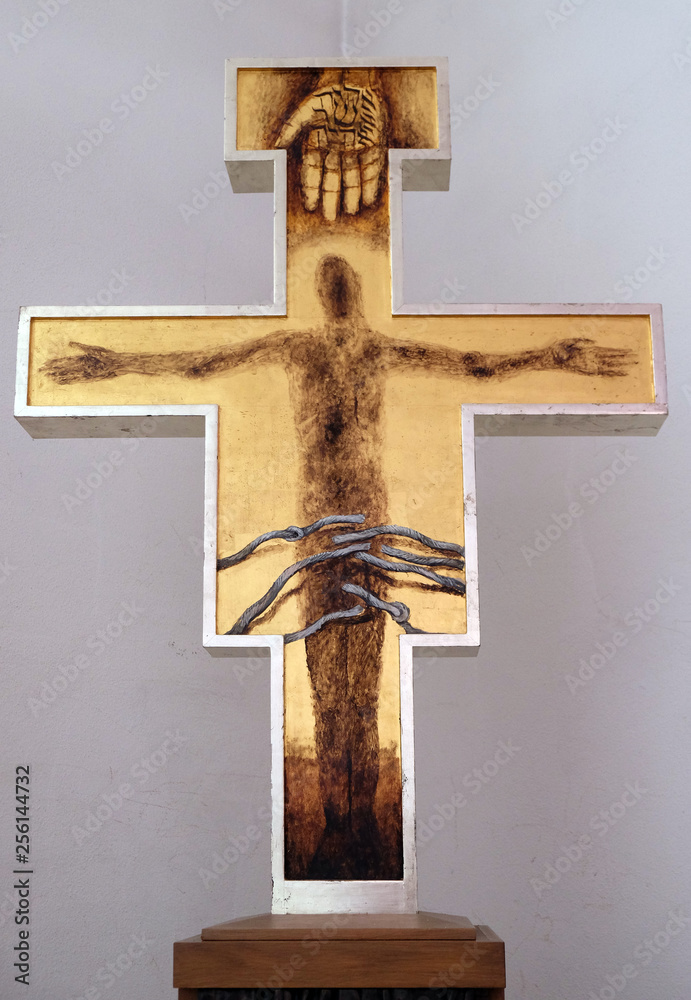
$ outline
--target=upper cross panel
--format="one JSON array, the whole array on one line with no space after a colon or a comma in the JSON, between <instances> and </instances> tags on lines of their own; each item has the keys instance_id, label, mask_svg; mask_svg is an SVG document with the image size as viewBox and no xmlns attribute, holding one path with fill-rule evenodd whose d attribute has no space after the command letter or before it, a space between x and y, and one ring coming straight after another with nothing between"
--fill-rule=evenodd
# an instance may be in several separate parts
<instances>
[{"instance_id":1,"label":"upper cross panel","mask_svg":"<svg viewBox=\"0 0 691 1000\"><path fill-rule=\"evenodd\" d=\"M349 61L334 59L326 64L308 60L282 60L271 63L228 60L226 84L226 163L235 192L275 191L275 306L278 312L285 308L286 252L294 251L291 267L293 278L301 282L314 272L314 261L296 252L314 242L332 244L333 252L357 242L378 253L363 263L368 271L374 264L387 309L401 299L398 270L391 258L401 258L401 190L447 190L450 164L447 60L385 61L375 65L355 66Z\"/></svg>"}]
</instances>

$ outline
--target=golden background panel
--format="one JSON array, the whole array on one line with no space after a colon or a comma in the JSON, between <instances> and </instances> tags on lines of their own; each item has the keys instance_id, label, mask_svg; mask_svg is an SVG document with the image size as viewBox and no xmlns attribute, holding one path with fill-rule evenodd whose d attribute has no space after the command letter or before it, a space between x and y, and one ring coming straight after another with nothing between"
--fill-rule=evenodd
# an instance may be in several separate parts
<instances>
[{"instance_id":1,"label":"golden background panel","mask_svg":"<svg viewBox=\"0 0 691 1000\"><path fill-rule=\"evenodd\" d=\"M384 420L383 470L389 493L388 508L391 522L412 528L438 540L462 545L464 541L460 406L440 404L432 397L424 404L408 384L408 404L387 403ZM441 592L433 583L413 574L392 574L396 586L389 591L388 599L402 602L410 607L412 626L431 632L465 633L466 629L466 599L456 594ZM404 538L386 538L388 544L411 551L417 548ZM453 571L440 568L438 573L457 576ZM401 377L389 381L408 381Z\"/></svg>"}]
</instances>

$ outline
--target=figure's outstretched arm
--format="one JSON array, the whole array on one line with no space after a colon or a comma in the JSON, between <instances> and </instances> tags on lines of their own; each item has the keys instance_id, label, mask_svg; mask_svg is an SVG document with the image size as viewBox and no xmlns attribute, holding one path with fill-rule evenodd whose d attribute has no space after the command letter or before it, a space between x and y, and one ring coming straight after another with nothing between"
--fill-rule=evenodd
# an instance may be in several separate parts
<instances>
[{"instance_id":1,"label":"figure's outstretched arm","mask_svg":"<svg viewBox=\"0 0 691 1000\"><path fill-rule=\"evenodd\" d=\"M387 344L387 359L392 368L416 367L451 375L481 379L503 379L524 371L561 370L584 375L614 377L626 375L628 367L636 363L632 351L626 348L609 348L598 346L593 340L585 338L573 338L554 342L545 348L522 351L511 354L493 354L474 351L466 352L442 346L390 340Z\"/></svg>"},{"instance_id":2,"label":"figure's outstretched arm","mask_svg":"<svg viewBox=\"0 0 691 1000\"><path fill-rule=\"evenodd\" d=\"M78 349L79 353L53 358L41 366L41 371L60 384L66 385L78 382L105 380L128 374L159 375L172 374L194 379L210 377L235 368L249 361L268 362L281 359L288 338L286 334L275 333L248 342L212 350L188 351L177 351L166 353L152 353L117 351L96 345L89 345L72 341L69 346Z\"/></svg>"}]
</instances>

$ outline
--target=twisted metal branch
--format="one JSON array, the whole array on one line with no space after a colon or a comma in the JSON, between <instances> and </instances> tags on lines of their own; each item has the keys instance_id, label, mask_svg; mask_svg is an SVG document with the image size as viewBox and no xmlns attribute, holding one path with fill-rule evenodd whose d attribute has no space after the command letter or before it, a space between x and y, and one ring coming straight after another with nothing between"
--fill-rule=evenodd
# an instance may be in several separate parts
<instances>
[{"instance_id":1,"label":"twisted metal branch","mask_svg":"<svg viewBox=\"0 0 691 1000\"><path fill-rule=\"evenodd\" d=\"M442 566L459 570L464 570L464 549L460 545L435 540L413 529L397 525L381 525L360 531L334 536L332 540L338 543L351 543L340 549L313 554L295 563L282 572L263 597L246 609L226 635L244 634L252 621L271 605L290 578L303 569L328 560L354 555L358 559L389 572L410 572L420 575L445 588L463 595L466 589L463 581L437 573L425 567ZM290 526L285 529L270 531L259 536L237 553L219 560L216 567L220 570L238 564L249 556L265 541L279 538L290 541L297 541L324 527L334 524L356 524L365 521L365 514L331 515L320 519L304 527ZM361 586L348 583L341 586L344 591L356 595L368 606L384 611L408 633L426 634L409 623L410 608L401 602L386 602ZM458 553L461 558L422 555L385 545L380 546L382 553L402 561L393 562L369 553L370 543L364 540L386 534L397 535L413 539L434 550ZM354 618L363 612L364 606L357 605L352 608L326 614L304 628L284 635L284 643L294 642L314 634L331 621Z\"/></svg>"},{"instance_id":2,"label":"twisted metal branch","mask_svg":"<svg viewBox=\"0 0 691 1000\"><path fill-rule=\"evenodd\" d=\"M343 548L311 555L295 563L282 572L266 593L246 610L231 628L224 634L229 635L243 634L254 619L269 607L290 578L303 569L314 564L356 553L364 553L369 547L369 543L362 543Z\"/></svg>"},{"instance_id":3,"label":"twisted metal branch","mask_svg":"<svg viewBox=\"0 0 691 1000\"><path fill-rule=\"evenodd\" d=\"M382 544L381 551L383 554L406 560L412 563L429 566L442 566L461 570L465 570L465 563L463 559L454 559L450 557L440 557L421 555Z\"/></svg>"},{"instance_id":4,"label":"twisted metal branch","mask_svg":"<svg viewBox=\"0 0 691 1000\"><path fill-rule=\"evenodd\" d=\"M386 602L379 598L371 592L360 586L347 583L342 586L344 591L360 597L370 606L387 612L397 624L401 625L407 634L426 634L423 630L413 627L408 621L410 613L409 607L401 602Z\"/></svg>"},{"instance_id":5,"label":"twisted metal branch","mask_svg":"<svg viewBox=\"0 0 691 1000\"><path fill-rule=\"evenodd\" d=\"M355 524L364 522L366 516L360 513L353 515L331 515L320 519L305 527L291 526L284 529L270 531L262 534L236 553L222 558L217 561L217 570L222 570L238 564L254 552L260 545L269 540L278 538L294 542L302 539L323 527L335 524Z\"/></svg>"},{"instance_id":6,"label":"twisted metal branch","mask_svg":"<svg viewBox=\"0 0 691 1000\"><path fill-rule=\"evenodd\" d=\"M351 618L362 613L364 609L360 604L353 607L353 608L326 614L310 625L297 632L289 633L284 635L284 643L286 644L306 638L320 630L325 625L329 622L335 620Z\"/></svg>"},{"instance_id":7,"label":"twisted metal branch","mask_svg":"<svg viewBox=\"0 0 691 1000\"><path fill-rule=\"evenodd\" d=\"M346 544L362 539L369 539L386 534L397 535L411 538L435 550L454 552L464 557L464 548L454 543L437 541L422 533L404 526L394 525L381 525L360 531L333 536L332 540L338 544Z\"/></svg>"},{"instance_id":8,"label":"twisted metal branch","mask_svg":"<svg viewBox=\"0 0 691 1000\"><path fill-rule=\"evenodd\" d=\"M382 559L367 552L357 554L356 558L382 569L392 572L411 572L423 576L444 587L455 591L461 594L465 594L465 583L452 577L440 575L434 572L412 564L403 562L397 563Z\"/></svg>"}]
</instances>

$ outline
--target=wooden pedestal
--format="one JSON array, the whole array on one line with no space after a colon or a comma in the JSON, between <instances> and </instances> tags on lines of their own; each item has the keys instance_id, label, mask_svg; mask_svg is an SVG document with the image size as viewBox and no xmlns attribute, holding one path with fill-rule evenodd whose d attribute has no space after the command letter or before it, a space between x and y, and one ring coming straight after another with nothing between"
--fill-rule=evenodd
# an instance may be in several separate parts
<instances>
[{"instance_id":1,"label":"wooden pedestal","mask_svg":"<svg viewBox=\"0 0 691 1000\"><path fill-rule=\"evenodd\" d=\"M439 914L420 913L412 915L262 915L205 928L200 936L174 943L174 982L180 1000L197 1000L197 989L206 988L292 989L305 987L322 988L423 988L440 997L446 987L485 989L488 1000L504 1000L505 974L504 944L487 925L475 927L465 918Z\"/></svg>"}]
</instances>

